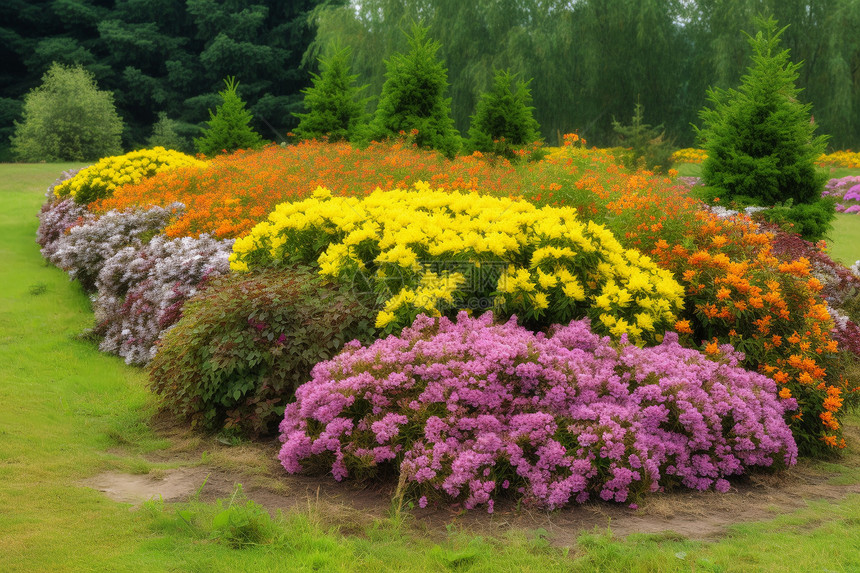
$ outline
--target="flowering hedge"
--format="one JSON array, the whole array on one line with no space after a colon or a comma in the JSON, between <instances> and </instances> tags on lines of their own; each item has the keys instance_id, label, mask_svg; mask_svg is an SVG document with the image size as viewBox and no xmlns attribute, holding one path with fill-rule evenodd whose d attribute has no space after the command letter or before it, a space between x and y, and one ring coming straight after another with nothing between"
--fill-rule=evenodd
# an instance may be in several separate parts
<instances>
[{"instance_id":1,"label":"flowering hedge","mask_svg":"<svg viewBox=\"0 0 860 573\"><path fill-rule=\"evenodd\" d=\"M657 261L680 277L686 288L685 316L674 326L677 331L690 335L686 343L690 345L702 341L698 347L711 355L719 354L719 344L728 343L745 354L744 365L772 377L779 385L779 395L786 400L797 399L801 409L792 417L792 428L802 452L811 454L845 446L840 420L845 400L855 404L860 395L847 381L827 374L826 362L837 352L838 345L832 336L833 321L821 296L822 282L811 274L810 260L804 258L781 260L772 254L772 234L758 231L755 224L743 217L723 219L703 211L689 228L685 246L657 240L651 253Z\"/></svg>"},{"instance_id":2,"label":"flowering hedge","mask_svg":"<svg viewBox=\"0 0 860 573\"><path fill-rule=\"evenodd\" d=\"M337 197L320 188L312 199L279 205L268 219L237 240L230 260L233 271L283 265L289 262L319 263L320 273L359 285L366 280L386 301L375 325L390 331L408 325L421 311L437 315L446 310L470 307L469 300L492 300L493 306L537 324L548 325L590 315L599 331L619 336L626 333L637 343L658 339L680 309L683 290L670 274L634 250L625 250L609 231L593 222L581 223L574 209L562 207L535 207L532 203L454 192L432 191L426 183L416 183L414 191L377 191L362 199Z\"/></svg>"},{"instance_id":3,"label":"flowering hedge","mask_svg":"<svg viewBox=\"0 0 860 573\"><path fill-rule=\"evenodd\" d=\"M125 184L139 183L144 179L160 173L181 167L203 168L208 164L178 151L168 150L162 147L151 148L130 152L124 155L101 158L96 164L81 170L73 177L57 186L54 190L56 197L61 198L69 196L78 204L88 204L98 199L108 198L115 190Z\"/></svg>"},{"instance_id":4,"label":"flowering hedge","mask_svg":"<svg viewBox=\"0 0 860 573\"><path fill-rule=\"evenodd\" d=\"M852 213L860 214L860 176L849 176L841 178L833 179L828 181L822 194L824 196L834 197L837 201L835 208L837 212Z\"/></svg>"},{"instance_id":5,"label":"flowering hedge","mask_svg":"<svg viewBox=\"0 0 860 573\"><path fill-rule=\"evenodd\" d=\"M624 501L671 485L727 491L727 478L754 466L788 466L795 463L797 452L772 380L739 367L737 355L727 346L716 362L698 352L680 347L674 334L667 334L661 345L643 349L625 342L616 344L591 332L587 320L556 328L549 336L533 333L511 322L494 326L490 312L475 320L461 312L456 322L419 316L413 326L367 347L352 342L337 357L314 367L311 381L296 389L296 402L288 405L280 428L283 445L279 457L286 470L294 474L307 465L330 470L338 481L350 475L367 476L393 464L426 505L426 494L462 500L468 509L485 503L492 512L494 497L509 489L535 505L555 508L596 495L605 500Z\"/></svg>"},{"instance_id":6,"label":"flowering hedge","mask_svg":"<svg viewBox=\"0 0 860 573\"><path fill-rule=\"evenodd\" d=\"M820 157L817 162L818 165L824 167L860 168L860 153L848 150L846 151L837 151L829 154L825 154Z\"/></svg>"},{"instance_id":7,"label":"flowering hedge","mask_svg":"<svg viewBox=\"0 0 860 573\"><path fill-rule=\"evenodd\" d=\"M45 233L47 239L42 251L51 263L68 272L70 279L79 281L86 291L95 291L96 280L104 264L121 249L128 246L139 247L166 226L184 207L180 204L173 204L165 208L157 206L147 209L136 209L124 212L110 211L98 217L86 211L80 214L72 226L61 232ZM81 213L66 199L51 203L41 216L43 221L50 222L56 229L64 226L73 215Z\"/></svg>"},{"instance_id":8,"label":"flowering hedge","mask_svg":"<svg viewBox=\"0 0 860 573\"><path fill-rule=\"evenodd\" d=\"M195 238L169 239L159 234L143 245L124 247L107 259L99 272L95 287L96 295L93 305L96 317L95 332L103 337L100 350L121 356L130 364L145 364L155 356L157 339L179 319L184 302L199 291L209 279L229 272L228 256L232 246L233 240L215 240L205 235Z\"/></svg>"},{"instance_id":9,"label":"flowering hedge","mask_svg":"<svg viewBox=\"0 0 860 573\"><path fill-rule=\"evenodd\" d=\"M672 154L671 159L674 163L689 163L698 164L702 163L707 156L706 150L694 148L684 148L676 151Z\"/></svg>"}]
</instances>

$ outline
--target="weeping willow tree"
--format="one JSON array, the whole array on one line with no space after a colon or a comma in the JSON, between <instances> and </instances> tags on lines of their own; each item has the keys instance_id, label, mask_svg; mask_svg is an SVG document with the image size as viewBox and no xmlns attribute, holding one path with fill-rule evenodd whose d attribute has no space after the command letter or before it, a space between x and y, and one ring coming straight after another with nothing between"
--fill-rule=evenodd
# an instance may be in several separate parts
<instances>
[{"instance_id":1,"label":"weeping willow tree","mask_svg":"<svg viewBox=\"0 0 860 573\"><path fill-rule=\"evenodd\" d=\"M407 49L403 32L417 22L429 28L430 35L441 43L439 57L447 63L454 124L464 133L480 94L491 88L494 69L508 69L522 77L535 78L531 85L535 115L549 144L561 133L578 131L598 145L612 142L612 117L625 117L637 101L646 109L646 123L664 124L668 136L681 146L693 144L697 112L705 103L708 86L728 88L738 83L751 53L740 32L753 30L757 14L772 14L788 28L784 40L794 57L804 63L798 85L816 110L815 120L831 138L833 148L860 147L860 33L860 0L510 0L355 0L343 6L319 8L314 15L318 36L305 56L308 63L316 60L333 39L347 38L354 51L353 69L372 94L380 94L385 72L383 61L393 53Z\"/></svg>"}]
</instances>

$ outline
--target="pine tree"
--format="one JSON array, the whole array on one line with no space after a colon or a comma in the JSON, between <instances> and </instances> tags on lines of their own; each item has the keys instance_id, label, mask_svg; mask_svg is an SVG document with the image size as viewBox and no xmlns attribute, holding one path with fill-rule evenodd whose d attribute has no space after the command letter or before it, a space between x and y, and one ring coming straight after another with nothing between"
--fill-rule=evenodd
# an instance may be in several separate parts
<instances>
[{"instance_id":1,"label":"pine tree","mask_svg":"<svg viewBox=\"0 0 860 573\"><path fill-rule=\"evenodd\" d=\"M752 62L738 89L710 89L707 98L714 106L700 111L703 127L697 131L701 141L708 154L702 172L710 196L739 203L769 206L791 200L794 204L808 204L818 201L827 175L816 172L815 161L825 148L826 138L814 135L817 126L811 120L811 105L798 101L799 90L795 85L800 65L791 62L788 49L779 50L780 38L786 28L778 30L776 21L772 17L759 22L760 29L754 37L747 35L753 51Z\"/></svg>"},{"instance_id":2,"label":"pine tree","mask_svg":"<svg viewBox=\"0 0 860 573\"><path fill-rule=\"evenodd\" d=\"M477 150L483 152L493 152L513 159L515 149L532 143L540 139L540 126L533 116L534 108L530 105L532 100L528 82L518 81L508 70L496 70L491 90L483 94L477 104L475 114L472 116L467 147L471 150ZM512 91L510 86L516 82L516 90Z\"/></svg>"},{"instance_id":3,"label":"pine tree","mask_svg":"<svg viewBox=\"0 0 860 573\"><path fill-rule=\"evenodd\" d=\"M456 154L461 144L459 133L455 130L451 112L451 99L444 97L448 89L447 69L435 56L441 44L428 38L428 29L414 24L408 40L411 50L407 53L395 53L386 63L386 77L375 116L369 128L369 136L373 139L395 137L402 133L411 134L416 130L415 143L420 147L437 149L450 157Z\"/></svg>"},{"instance_id":4,"label":"pine tree","mask_svg":"<svg viewBox=\"0 0 860 573\"><path fill-rule=\"evenodd\" d=\"M627 167L633 169L646 169L659 171L664 173L670 168L672 150L665 136L662 124L654 127L644 122L644 107L638 103L634 106L634 113L630 125L623 125L613 118L612 125L617 137L620 146L629 148L629 151L621 158Z\"/></svg>"},{"instance_id":5,"label":"pine tree","mask_svg":"<svg viewBox=\"0 0 860 573\"><path fill-rule=\"evenodd\" d=\"M218 93L223 102L216 109L214 113L210 110L210 119L207 123L208 127L200 138L195 138L194 143L199 153L210 156L239 149L260 147L263 143L261 136L249 125L253 115L245 107L245 103L239 96L236 91L238 84L234 77L225 78L226 89Z\"/></svg>"},{"instance_id":6,"label":"pine tree","mask_svg":"<svg viewBox=\"0 0 860 573\"><path fill-rule=\"evenodd\" d=\"M159 146L169 149L184 152L188 152L189 141L184 137L178 133L178 128L179 122L169 118L165 112L159 112L158 116L158 120L153 126L153 130L151 135L147 140L147 146L151 148Z\"/></svg>"},{"instance_id":7,"label":"pine tree","mask_svg":"<svg viewBox=\"0 0 860 573\"><path fill-rule=\"evenodd\" d=\"M301 91L305 94L304 103L307 113L294 115L300 120L298 125L293 131L299 139L327 138L329 141L352 140L357 137L362 126L367 98L360 98L359 94L368 86L354 86L357 76L350 74L349 63L351 52L348 48L336 48L328 59L320 59L321 74L312 74L312 86Z\"/></svg>"}]
</instances>

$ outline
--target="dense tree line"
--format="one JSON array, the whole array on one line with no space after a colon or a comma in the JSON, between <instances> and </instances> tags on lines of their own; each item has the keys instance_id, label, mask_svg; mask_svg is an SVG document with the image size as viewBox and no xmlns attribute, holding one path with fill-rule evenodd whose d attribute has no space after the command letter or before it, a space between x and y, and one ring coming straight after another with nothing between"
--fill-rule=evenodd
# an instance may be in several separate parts
<instances>
[{"instance_id":1,"label":"dense tree line","mask_svg":"<svg viewBox=\"0 0 860 573\"><path fill-rule=\"evenodd\" d=\"M93 74L100 88L114 92L117 108L127 127L122 139L126 147L144 144L161 112L167 116L187 138L198 134L198 127L220 101L218 94L226 77L235 75L240 82L239 91L254 115L254 127L267 138L275 139L297 123L291 112L301 111L301 89L309 84L309 70L302 67L302 59L315 33L309 18L310 11L328 0L107 0L5 0L0 3L0 133L0 147L7 147L13 120L20 118L23 95L38 85L52 62L79 64Z\"/></svg>"},{"instance_id":2,"label":"dense tree line","mask_svg":"<svg viewBox=\"0 0 860 573\"><path fill-rule=\"evenodd\" d=\"M383 60L396 50L404 50L406 41L403 32L415 20L429 27L431 36L442 43L439 54L447 64L455 125L464 133L479 97L492 83L494 69L508 69L534 81L530 84L536 116L548 141L555 142L558 133L578 131L597 144L613 143L612 119L628 119L637 103L643 106L647 123L663 124L676 145L685 146L695 142L691 123L696 123L709 87L726 88L737 85L749 61L750 49L743 31L754 33L756 15L770 12L781 24L789 26L782 39L794 61L803 62L798 82L803 100L813 103L814 118L835 148L860 147L860 0L470 0L363 0L317 10L318 35L310 53L323 52L330 41L341 38L354 49L353 69L361 83L370 83L370 93L379 93L385 75Z\"/></svg>"},{"instance_id":3,"label":"dense tree line","mask_svg":"<svg viewBox=\"0 0 860 573\"><path fill-rule=\"evenodd\" d=\"M454 126L465 135L480 96L492 86L495 70L505 69L530 82L533 111L547 141L554 144L559 133L578 131L595 144L613 144L613 120L629 118L637 102L643 107L647 124L664 124L668 136L678 146L690 145L708 87L727 88L738 84L751 54L743 31L753 32L755 15L770 12L787 30L782 38L794 61L803 62L798 81L801 100L812 103L815 120L834 148L860 148L860 0L400 0L5 0L0 7L0 148L7 146L13 120L20 117L23 94L37 86L51 63L78 64L92 72L100 88L112 91L126 127L122 140L127 148L145 142L160 114L165 114L177 131L190 139L217 104L225 76L237 76L240 93L254 117L253 125L265 138L275 139L298 124L294 113L303 111L301 90L309 85L318 60L335 44L350 48L358 85L370 84L364 94L376 96L366 110L372 114L385 80L386 62L396 52L408 51L407 32L416 21L430 28L429 37L441 44L438 55L446 64Z\"/></svg>"}]
</instances>

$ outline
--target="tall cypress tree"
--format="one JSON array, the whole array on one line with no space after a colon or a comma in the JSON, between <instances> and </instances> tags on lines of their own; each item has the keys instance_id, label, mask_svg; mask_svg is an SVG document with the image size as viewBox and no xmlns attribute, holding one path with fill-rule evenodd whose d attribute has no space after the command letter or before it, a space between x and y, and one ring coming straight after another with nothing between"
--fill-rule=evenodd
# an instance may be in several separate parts
<instances>
[{"instance_id":1,"label":"tall cypress tree","mask_svg":"<svg viewBox=\"0 0 860 573\"><path fill-rule=\"evenodd\" d=\"M416 129L415 141L418 146L440 150L450 158L459 150L461 143L459 134L455 128L451 114L451 99L446 97L448 87L446 67L435 57L441 45L428 37L428 29L415 24L408 39L410 48L409 53L395 53L386 63L387 71L375 117L369 128L369 136L373 139L381 139L398 136L401 132L409 133Z\"/></svg>"}]
</instances>

